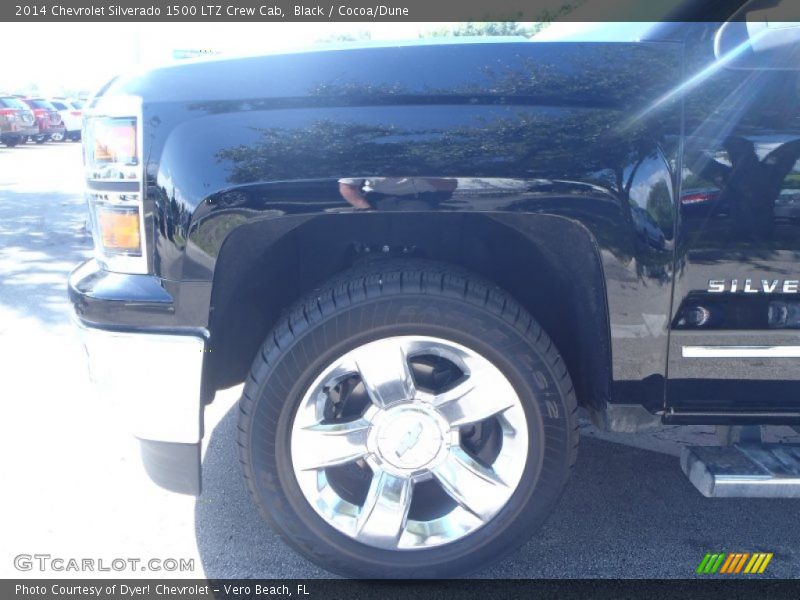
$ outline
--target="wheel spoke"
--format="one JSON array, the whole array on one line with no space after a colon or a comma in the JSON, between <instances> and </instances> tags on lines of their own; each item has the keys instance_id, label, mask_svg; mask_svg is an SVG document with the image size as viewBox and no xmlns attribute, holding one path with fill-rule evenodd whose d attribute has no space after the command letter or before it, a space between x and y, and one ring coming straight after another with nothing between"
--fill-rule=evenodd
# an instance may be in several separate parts
<instances>
[{"instance_id":1,"label":"wheel spoke","mask_svg":"<svg viewBox=\"0 0 800 600\"><path fill-rule=\"evenodd\" d=\"M309 470L320 469L352 462L365 456L368 452L366 443L370 424L367 420L362 418L350 422L334 423L319 423L297 431L295 435L300 436L294 450L293 459L297 468L301 470Z\"/></svg>"},{"instance_id":2,"label":"wheel spoke","mask_svg":"<svg viewBox=\"0 0 800 600\"><path fill-rule=\"evenodd\" d=\"M412 485L410 479L397 477L379 470L373 477L364 503L356 523L356 537L362 542L385 548L396 548L406 523L408 511L411 503Z\"/></svg>"},{"instance_id":3,"label":"wheel spoke","mask_svg":"<svg viewBox=\"0 0 800 600\"><path fill-rule=\"evenodd\" d=\"M432 472L447 493L461 506L481 519L486 520L492 516L507 500L507 487L493 471L481 465L460 448L454 448L447 459Z\"/></svg>"},{"instance_id":4,"label":"wheel spoke","mask_svg":"<svg viewBox=\"0 0 800 600\"><path fill-rule=\"evenodd\" d=\"M395 402L413 399L415 392L413 379L404 348L396 339L388 338L363 346L355 355L355 359L359 373L372 402L379 407L384 407Z\"/></svg>"},{"instance_id":5,"label":"wheel spoke","mask_svg":"<svg viewBox=\"0 0 800 600\"><path fill-rule=\"evenodd\" d=\"M328 364L304 392L292 422L291 455L293 473L305 500L317 515L337 531L365 547L402 551L442 546L463 538L500 514L520 484L529 457L529 432L524 406L513 385L501 369L479 353L450 340L418 335L398 335L356 345ZM353 478L359 473L367 477L359 495ZM476 447L489 446L477 456L471 448L475 438ZM424 509L416 504L434 503ZM333 414L351 417L331 418Z\"/></svg>"},{"instance_id":6,"label":"wheel spoke","mask_svg":"<svg viewBox=\"0 0 800 600\"><path fill-rule=\"evenodd\" d=\"M478 422L500 413L515 405L518 400L513 388L504 377L478 371L469 375L464 381L453 388L434 397L433 403L453 427Z\"/></svg>"}]
</instances>

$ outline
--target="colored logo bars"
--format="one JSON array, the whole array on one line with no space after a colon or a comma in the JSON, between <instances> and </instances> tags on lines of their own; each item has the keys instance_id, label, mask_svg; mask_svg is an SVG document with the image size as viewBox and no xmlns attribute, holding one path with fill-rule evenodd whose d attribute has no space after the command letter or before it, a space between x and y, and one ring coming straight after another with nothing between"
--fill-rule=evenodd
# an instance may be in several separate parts
<instances>
[{"instance_id":1,"label":"colored logo bars","mask_svg":"<svg viewBox=\"0 0 800 600\"><path fill-rule=\"evenodd\" d=\"M695 573L702 574L759 574L764 572L772 558L774 553L707 553L697 568Z\"/></svg>"}]
</instances>

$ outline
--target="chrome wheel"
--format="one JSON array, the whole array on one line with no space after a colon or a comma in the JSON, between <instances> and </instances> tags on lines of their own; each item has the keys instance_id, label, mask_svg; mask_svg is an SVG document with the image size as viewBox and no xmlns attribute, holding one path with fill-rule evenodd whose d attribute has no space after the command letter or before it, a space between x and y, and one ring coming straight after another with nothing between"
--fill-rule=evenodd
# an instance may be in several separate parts
<instances>
[{"instance_id":1,"label":"chrome wheel","mask_svg":"<svg viewBox=\"0 0 800 600\"><path fill-rule=\"evenodd\" d=\"M504 507L520 483L528 453L528 427L521 402L511 383L491 362L471 349L443 339L418 336L398 336L371 342L346 353L323 370L304 395L293 422L291 436L291 465L302 493L315 512L338 531L369 546L397 550L429 548L459 540L489 522Z\"/></svg>"}]
</instances>

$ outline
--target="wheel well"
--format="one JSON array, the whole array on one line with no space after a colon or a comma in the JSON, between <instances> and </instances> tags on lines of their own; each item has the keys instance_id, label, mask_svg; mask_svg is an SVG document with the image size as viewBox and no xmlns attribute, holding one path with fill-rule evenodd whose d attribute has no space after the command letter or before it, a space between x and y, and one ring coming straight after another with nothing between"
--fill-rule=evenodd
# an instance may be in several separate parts
<instances>
[{"instance_id":1,"label":"wheel well","mask_svg":"<svg viewBox=\"0 0 800 600\"><path fill-rule=\"evenodd\" d=\"M419 257L445 262L471 270L510 292L539 322L559 348L574 381L580 404L603 409L611 391L611 351L605 288L601 263L593 238L583 226L568 219L547 215L422 213L361 213L255 221L241 226L227 237L216 264L209 320L210 348L205 368L206 389L221 389L243 381L264 338L278 319L296 300L339 272L373 256Z\"/></svg>"}]
</instances>

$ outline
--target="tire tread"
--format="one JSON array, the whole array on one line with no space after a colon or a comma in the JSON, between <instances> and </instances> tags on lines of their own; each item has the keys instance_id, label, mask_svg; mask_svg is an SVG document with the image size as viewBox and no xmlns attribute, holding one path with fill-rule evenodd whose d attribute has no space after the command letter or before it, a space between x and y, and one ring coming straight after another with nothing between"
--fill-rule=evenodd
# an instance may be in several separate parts
<instances>
[{"instance_id":1,"label":"tire tread","mask_svg":"<svg viewBox=\"0 0 800 600\"><path fill-rule=\"evenodd\" d=\"M318 322L351 306L380 297L413 294L431 294L455 298L488 311L507 322L536 348L550 370L562 396L568 412L567 452L569 467L562 480L565 484L577 460L579 433L577 415L578 407L574 387L565 364L551 339L525 308L499 287L468 271L442 263L414 259L410 260L377 260L353 268L334 277L301 299L285 313L261 347L248 374L239 405L239 420L237 428L237 443L247 489L262 516L287 544L331 569L347 573L352 567L331 554L318 552L313 539L305 538L297 531L286 533L284 524L278 524L257 491L250 451L257 391L269 375L272 367L289 346Z\"/></svg>"}]
</instances>

